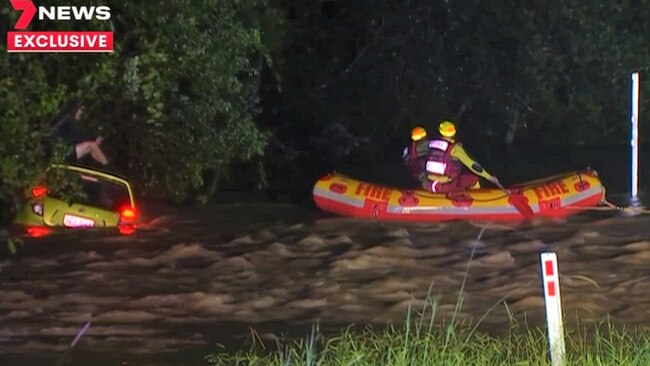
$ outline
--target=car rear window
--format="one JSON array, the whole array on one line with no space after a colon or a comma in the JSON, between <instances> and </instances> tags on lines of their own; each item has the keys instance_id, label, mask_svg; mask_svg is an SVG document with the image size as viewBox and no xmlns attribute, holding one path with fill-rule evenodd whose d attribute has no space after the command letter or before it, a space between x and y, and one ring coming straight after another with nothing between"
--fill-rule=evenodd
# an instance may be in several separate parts
<instances>
[{"instance_id":1,"label":"car rear window","mask_svg":"<svg viewBox=\"0 0 650 366\"><path fill-rule=\"evenodd\" d=\"M50 197L61 199L72 203L86 205L113 211L117 211L126 206L130 206L130 199L128 189L126 185L94 175L81 173L65 169L54 169L47 179L53 179L62 184L58 184L59 188L48 193Z\"/></svg>"}]
</instances>

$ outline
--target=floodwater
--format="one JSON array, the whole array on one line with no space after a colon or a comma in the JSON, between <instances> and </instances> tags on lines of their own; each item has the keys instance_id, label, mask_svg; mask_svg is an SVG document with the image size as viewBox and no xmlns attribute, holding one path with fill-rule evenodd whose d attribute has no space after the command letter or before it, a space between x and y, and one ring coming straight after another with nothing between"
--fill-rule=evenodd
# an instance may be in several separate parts
<instances>
[{"instance_id":1,"label":"floodwater","mask_svg":"<svg viewBox=\"0 0 650 366\"><path fill-rule=\"evenodd\" d=\"M92 231L57 233L45 238L28 239L15 256L0 246L0 365L205 365L204 356L224 345L233 350L250 344L253 330L270 346L282 335L307 336L313 323L330 332L353 324L378 326L403 323L408 308L419 309L427 298L438 300L437 319L451 318L462 290L462 307L455 318L482 323L480 329L497 334L507 331L511 315L530 326L543 325L544 313L538 254L548 250L558 253L563 311L568 319L603 320L608 314L613 321L630 326L650 326L650 215L622 216L616 212L585 212L563 221L535 222L525 225L477 222L419 223L394 223L335 217L319 212L312 204L252 203L235 203L183 208L149 204L142 207L144 226L132 236ZM502 160L501 170L494 171L504 183L531 179L530 171L537 171L535 178L565 170L583 168L593 161L609 193L625 191L629 185L624 149L604 150L600 147L579 153L572 150L550 159L547 147L542 152L518 154L529 159ZM359 178L400 186L396 167L376 170ZM70 348L76 335L89 323L82 337ZM362 174L363 170L353 166L349 174ZM625 204L622 196L612 201ZM503 152L492 156L508 156Z\"/></svg>"},{"instance_id":2,"label":"floodwater","mask_svg":"<svg viewBox=\"0 0 650 366\"><path fill-rule=\"evenodd\" d=\"M328 216L307 205L249 203L190 208L147 207L144 228L130 237L104 232L57 233L49 237L27 240L15 256L4 253L0 259L0 365L85 365L203 365L202 357L222 344L236 348L249 342L252 328L269 344L285 332L306 336L312 323L331 330L350 324L401 324L409 307L420 308L428 295L440 301L436 317L450 319L465 281L462 307L456 318L481 322L481 328L498 333L508 328L510 314L532 326L542 324L544 313L539 270L539 252L552 249L559 257L563 308L569 319L602 320L608 313L614 321L633 326L650 326L650 216L625 217L613 212L586 212L567 220L516 225L479 222L421 223L391 223ZM78 332L90 321L90 326L70 351L70 345Z\"/></svg>"}]
</instances>

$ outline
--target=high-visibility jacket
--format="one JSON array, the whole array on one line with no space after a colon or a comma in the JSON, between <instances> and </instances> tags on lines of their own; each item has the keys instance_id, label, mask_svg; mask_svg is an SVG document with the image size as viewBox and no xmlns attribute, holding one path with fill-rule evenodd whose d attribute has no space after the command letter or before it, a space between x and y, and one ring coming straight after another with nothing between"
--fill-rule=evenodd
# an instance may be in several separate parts
<instances>
[{"instance_id":1,"label":"high-visibility jacket","mask_svg":"<svg viewBox=\"0 0 650 366\"><path fill-rule=\"evenodd\" d=\"M440 138L431 140L428 145L429 151L428 158L425 167L430 180L437 180L441 182L449 181L458 176L462 171L462 167L464 166L478 176L488 180L492 179L492 175L487 172L482 166L469 156L461 144L447 139Z\"/></svg>"}]
</instances>

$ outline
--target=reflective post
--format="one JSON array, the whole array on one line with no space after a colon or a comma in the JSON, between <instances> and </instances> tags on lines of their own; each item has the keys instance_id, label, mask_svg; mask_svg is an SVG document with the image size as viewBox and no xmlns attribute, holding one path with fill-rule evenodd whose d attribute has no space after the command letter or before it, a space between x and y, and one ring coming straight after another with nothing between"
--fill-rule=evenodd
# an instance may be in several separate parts
<instances>
[{"instance_id":1,"label":"reflective post","mask_svg":"<svg viewBox=\"0 0 650 366\"><path fill-rule=\"evenodd\" d=\"M555 252L544 252L540 254L540 260L542 279L544 299L546 315L548 340L552 366L565 366L565 344L564 335L563 318L560 295L559 271L558 267L557 256Z\"/></svg>"},{"instance_id":2,"label":"reflective post","mask_svg":"<svg viewBox=\"0 0 650 366\"><path fill-rule=\"evenodd\" d=\"M631 133L631 188L630 205L634 207L639 207L641 204L639 197L639 118L639 73L634 71L631 75L631 104L630 111Z\"/></svg>"}]
</instances>

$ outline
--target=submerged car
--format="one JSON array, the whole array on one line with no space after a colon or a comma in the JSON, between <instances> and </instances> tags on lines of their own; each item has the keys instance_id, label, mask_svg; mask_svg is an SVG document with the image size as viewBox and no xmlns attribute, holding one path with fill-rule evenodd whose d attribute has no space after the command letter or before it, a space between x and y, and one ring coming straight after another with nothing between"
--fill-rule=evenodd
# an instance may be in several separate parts
<instances>
[{"instance_id":1,"label":"submerged car","mask_svg":"<svg viewBox=\"0 0 650 366\"><path fill-rule=\"evenodd\" d=\"M44 184L32 188L30 200L17 214L14 223L27 228L27 233L32 236L41 236L48 233L51 228L117 228L123 234L129 234L134 231L138 216L132 188L130 184L126 179L110 173L82 166L58 164L52 166L48 171L45 179L47 183L49 176L58 174L59 179L66 183L68 189L51 190Z\"/></svg>"}]
</instances>

